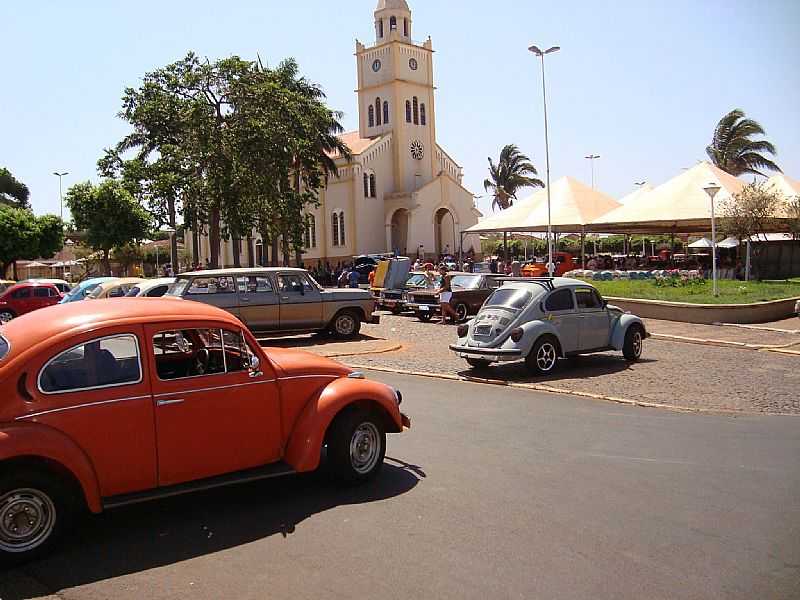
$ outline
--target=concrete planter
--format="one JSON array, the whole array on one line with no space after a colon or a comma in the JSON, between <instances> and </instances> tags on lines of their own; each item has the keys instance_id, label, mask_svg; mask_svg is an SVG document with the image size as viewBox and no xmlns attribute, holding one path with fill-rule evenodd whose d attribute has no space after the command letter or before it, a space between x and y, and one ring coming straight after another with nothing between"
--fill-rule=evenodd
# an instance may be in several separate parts
<instances>
[{"instance_id":1,"label":"concrete planter","mask_svg":"<svg viewBox=\"0 0 800 600\"><path fill-rule=\"evenodd\" d=\"M746 304L698 304L642 299L607 297L609 303L643 318L649 318L701 324L726 323L735 323L744 324L769 322L787 318L795 314L796 298Z\"/></svg>"}]
</instances>

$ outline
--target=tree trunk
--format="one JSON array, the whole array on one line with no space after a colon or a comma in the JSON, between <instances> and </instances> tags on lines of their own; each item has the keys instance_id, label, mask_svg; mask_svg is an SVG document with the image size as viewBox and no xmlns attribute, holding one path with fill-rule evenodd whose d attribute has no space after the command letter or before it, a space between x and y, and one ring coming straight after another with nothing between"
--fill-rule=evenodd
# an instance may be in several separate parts
<instances>
[{"instance_id":1,"label":"tree trunk","mask_svg":"<svg viewBox=\"0 0 800 600\"><path fill-rule=\"evenodd\" d=\"M302 263L302 259L303 253L301 249L296 249L295 252L295 257L296 265L294 266L300 267Z\"/></svg>"},{"instance_id":2,"label":"tree trunk","mask_svg":"<svg viewBox=\"0 0 800 600\"><path fill-rule=\"evenodd\" d=\"M270 266L277 267L278 265L279 243L278 237L274 236L271 241L271 249Z\"/></svg>"},{"instance_id":3,"label":"tree trunk","mask_svg":"<svg viewBox=\"0 0 800 600\"><path fill-rule=\"evenodd\" d=\"M175 203L175 198L168 198L169 223L170 227L175 233L170 234L170 254L172 267L176 275L180 272L180 267L178 253L177 226L177 221Z\"/></svg>"},{"instance_id":4,"label":"tree trunk","mask_svg":"<svg viewBox=\"0 0 800 600\"><path fill-rule=\"evenodd\" d=\"M211 216L209 228L210 260L212 270L214 269L220 268L219 260L220 256L220 212L219 207L214 207L211 212Z\"/></svg>"},{"instance_id":5,"label":"tree trunk","mask_svg":"<svg viewBox=\"0 0 800 600\"><path fill-rule=\"evenodd\" d=\"M232 235L231 240L232 247L234 267L237 268L241 268L241 238L233 236Z\"/></svg>"},{"instance_id":6,"label":"tree trunk","mask_svg":"<svg viewBox=\"0 0 800 600\"><path fill-rule=\"evenodd\" d=\"M284 268L290 266L290 249L288 241L287 236L282 236L281 244L282 244L283 264Z\"/></svg>"},{"instance_id":7,"label":"tree trunk","mask_svg":"<svg viewBox=\"0 0 800 600\"><path fill-rule=\"evenodd\" d=\"M110 253L109 249L103 249L103 257L102 261L103 265L104 273L107 276L111 276L110 257Z\"/></svg>"},{"instance_id":8,"label":"tree trunk","mask_svg":"<svg viewBox=\"0 0 800 600\"><path fill-rule=\"evenodd\" d=\"M253 244L253 239L251 235L246 236L246 243L247 259L248 267L255 267L254 251Z\"/></svg>"}]
</instances>

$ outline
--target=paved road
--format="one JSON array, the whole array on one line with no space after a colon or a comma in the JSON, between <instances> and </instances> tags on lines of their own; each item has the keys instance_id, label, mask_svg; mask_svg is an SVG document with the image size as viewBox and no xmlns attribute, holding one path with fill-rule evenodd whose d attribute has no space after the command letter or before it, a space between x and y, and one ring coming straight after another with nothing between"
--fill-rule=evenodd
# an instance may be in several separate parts
<instances>
[{"instance_id":1,"label":"paved road","mask_svg":"<svg viewBox=\"0 0 800 600\"><path fill-rule=\"evenodd\" d=\"M614 405L597 401L466 383L373 374L403 390L415 428L401 436L391 436L386 469L372 487L342 490L324 486L313 476L258 483L114 511L90 520L72 544L51 559L0 576L0 598L5 600L51 594L70 599L217 598L365 598L650 598L800 598L800 420L794 417L694 415Z\"/></svg>"}]
</instances>

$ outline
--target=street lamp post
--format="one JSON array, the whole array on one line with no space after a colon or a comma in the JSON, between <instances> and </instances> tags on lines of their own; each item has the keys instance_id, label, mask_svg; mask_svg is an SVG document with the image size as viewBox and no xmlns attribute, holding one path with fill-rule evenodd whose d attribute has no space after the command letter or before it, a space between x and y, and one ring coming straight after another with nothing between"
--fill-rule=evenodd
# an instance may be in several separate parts
<instances>
[{"instance_id":1,"label":"street lamp post","mask_svg":"<svg viewBox=\"0 0 800 600\"><path fill-rule=\"evenodd\" d=\"M591 154L584 157L590 161L591 169L591 186L593 190L595 188L594 177L594 160L600 158L600 155L597 155Z\"/></svg>"},{"instance_id":2,"label":"street lamp post","mask_svg":"<svg viewBox=\"0 0 800 600\"><path fill-rule=\"evenodd\" d=\"M711 202L712 254L712 273L713 295L718 297L717 268L717 251L716 234L715 215L714 198L721 188L713 183L711 183L703 189L710 198Z\"/></svg>"},{"instance_id":3,"label":"street lamp post","mask_svg":"<svg viewBox=\"0 0 800 600\"><path fill-rule=\"evenodd\" d=\"M545 79L544 56L560 50L560 46L553 46L544 51L532 44L528 49L537 56L541 57L544 118L546 157L546 180L548 221L547 234L548 258L548 273L552 278L554 268L553 257L551 210L550 177L549 145Z\"/></svg>"},{"instance_id":4,"label":"street lamp post","mask_svg":"<svg viewBox=\"0 0 800 600\"><path fill-rule=\"evenodd\" d=\"M56 172L58 171L52 173L59 178L59 188L60 210L60 217L63 224L63 204L62 181L62 177L68 175L70 172Z\"/></svg>"}]
</instances>

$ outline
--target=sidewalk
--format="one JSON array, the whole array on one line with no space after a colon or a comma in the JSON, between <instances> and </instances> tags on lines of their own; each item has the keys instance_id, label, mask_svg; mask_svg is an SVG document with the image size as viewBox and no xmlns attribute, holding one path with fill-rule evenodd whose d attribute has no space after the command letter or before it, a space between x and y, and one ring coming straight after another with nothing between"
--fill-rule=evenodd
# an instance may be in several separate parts
<instances>
[{"instance_id":1,"label":"sidewalk","mask_svg":"<svg viewBox=\"0 0 800 600\"><path fill-rule=\"evenodd\" d=\"M794 344L800 344L800 319L795 318L793 322L786 320L774 324L770 323L745 327L714 325L693 324L653 319L644 319L645 325L649 333L688 338L743 344L769 346L786 346ZM789 330L790 326L796 328L799 333L787 333L769 330L772 329L784 329Z\"/></svg>"}]
</instances>

